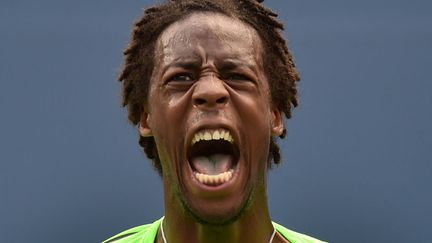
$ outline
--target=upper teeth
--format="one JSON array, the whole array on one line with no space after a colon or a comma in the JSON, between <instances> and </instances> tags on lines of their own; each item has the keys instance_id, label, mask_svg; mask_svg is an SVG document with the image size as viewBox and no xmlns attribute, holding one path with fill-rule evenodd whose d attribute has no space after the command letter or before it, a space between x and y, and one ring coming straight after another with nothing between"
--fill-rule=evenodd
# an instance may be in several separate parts
<instances>
[{"instance_id":1,"label":"upper teeth","mask_svg":"<svg viewBox=\"0 0 432 243\"><path fill-rule=\"evenodd\" d=\"M205 141L216 140L220 140L222 139L231 143L235 142L234 141L229 131L220 129L222 130L202 131L198 132L194 135L194 136L192 140L191 145L193 145L198 142L203 140Z\"/></svg>"}]
</instances>

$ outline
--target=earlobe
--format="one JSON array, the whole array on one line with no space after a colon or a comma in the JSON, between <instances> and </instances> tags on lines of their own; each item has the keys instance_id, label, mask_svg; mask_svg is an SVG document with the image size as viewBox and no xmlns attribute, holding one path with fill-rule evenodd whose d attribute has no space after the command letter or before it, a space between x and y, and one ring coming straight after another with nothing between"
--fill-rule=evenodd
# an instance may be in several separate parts
<instances>
[{"instance_id":1,"label":"earlobe","mask_svg":"<svg viewBox=\"0 0 432 243\"><path fill-rule=\"evenodd\" d=\"M274 136L281 136L284 132L284 127L283 118L279 109L276 109L272 111L272 118L271 122L272 134Z\"/></svg>"},{"instance_id":2,"label":"earlobe","mask_svg":"<svg viewBox=\"0 0 432 243\"><path fill-rule=\"evenodd\" d=\"M143 112L141 115L141 117L140 122L138 127L140 135L144 137L151 137L153 136L152 131L150 125L150 114L146 113L148 112Z\"/></svg>"}]
</instances>

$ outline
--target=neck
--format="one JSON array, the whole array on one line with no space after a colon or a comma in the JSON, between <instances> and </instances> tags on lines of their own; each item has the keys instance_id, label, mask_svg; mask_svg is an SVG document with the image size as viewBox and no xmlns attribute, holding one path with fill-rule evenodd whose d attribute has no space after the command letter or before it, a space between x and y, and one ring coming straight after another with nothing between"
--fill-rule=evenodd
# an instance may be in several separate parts
<instances>
[{"instance_id":1,"label":"neck","mask_svg":"<svg viewBox=\"0 0 432 243\"><path fill-rule=\"evenodd\" d=\"M274 229L271 220L268 209L267 196L265 187L258 191L256 191L253 201L240 218L233 222L225 225L203 224L197 221L183 206L179 201L177 197L165 194L165 210L164 227L165 233L168 243L180 242L213 243L219 242L236 243L240 242L261 243L269 241ZM158 242L163 242L160 230L158 236Z\"/></svg>"}]
</instances>

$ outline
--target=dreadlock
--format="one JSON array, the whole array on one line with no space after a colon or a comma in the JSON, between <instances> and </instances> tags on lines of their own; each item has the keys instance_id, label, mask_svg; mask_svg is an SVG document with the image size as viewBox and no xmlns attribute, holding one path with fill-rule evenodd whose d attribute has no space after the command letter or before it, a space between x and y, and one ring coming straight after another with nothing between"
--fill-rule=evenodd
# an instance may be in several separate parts
<instances>
[{"instance_id":1,"label":"dreadlock","mask_svg":"<svg viewBox=\"0 0 432 243\"><path fill-rule=\"evenodd\" d=\"M256 30L262 41L265 55L263 56L265 73L268 79L271 95L271 103L282 111L289 120L291 116L291 110L298 105L297 90L297 83L300 79L291 54L288 49L286 41L282 36L283 24L276 18L277 14L262 5L260 0L171 0L163 4L144 10L144 16L135 23L130 44L124 52L125 58L124 67L119 77L119 81L123 83L123 98L122 105L128 109L128 118L136 126L139 122L144 108L147 103L148 92L152 73L154 66L154 55L156 42L163 31L173 23L194 12L206 11L220 13L230 17L238 19L250 25ZM144 137L140 136L139 143L157 171L162 175L162 170L155 142L153 137ZM281 162L280 150L278 144L271 138L268 163L270 169L272 159L276 165ZM284 138L286 134L286 129L280 137Z\"/></svg>"}]
</instances>

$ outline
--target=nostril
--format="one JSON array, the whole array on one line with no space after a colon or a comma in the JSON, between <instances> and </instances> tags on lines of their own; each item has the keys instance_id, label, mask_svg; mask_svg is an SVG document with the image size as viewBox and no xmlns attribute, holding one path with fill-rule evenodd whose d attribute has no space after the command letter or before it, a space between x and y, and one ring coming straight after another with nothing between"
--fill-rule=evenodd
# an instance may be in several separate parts
<instances>
[{"instance_id":1,"label":"nostril","mask_svg":"<svg viewBox=\"0 0 432 243\"><path fill-rule=\"evenodd\" d=\"M196 98L194 101L195 105L202 105L206 103L206 100L201 98Z\"/></svg>"},{"instance_id":2,"label":"nostril","mask_svg":"<svg viewBox=\"0 0 432 243\"><path fill-rule=\"evenodd\" d=\"M226 103L227 99L227 97L222 97L216 100L217 105L218 104L222 104Z\"/></svg>"}]
</instances>

